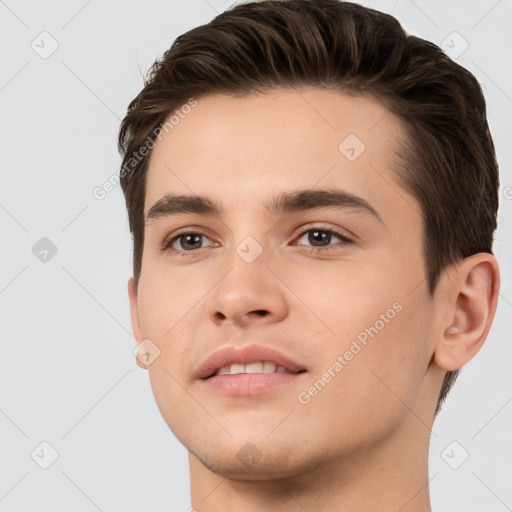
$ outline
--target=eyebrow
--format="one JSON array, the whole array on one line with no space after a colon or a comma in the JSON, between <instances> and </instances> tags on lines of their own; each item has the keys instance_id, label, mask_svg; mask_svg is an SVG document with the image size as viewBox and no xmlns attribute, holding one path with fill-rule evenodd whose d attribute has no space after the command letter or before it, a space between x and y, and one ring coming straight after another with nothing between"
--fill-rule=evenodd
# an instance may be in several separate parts
<instances>
[{"instance_id":1,"label":"eyebrow","mask_svg":"<svg viewBox=\"0 0 512 512\"><path fill-rule=\"evenodd\" d=\"M291 192L283 192L272 199L270 203L264 203L266 210L273 215L277 215L328 207L344 210L353 210L370 215L383 224L383 220L377 211L367 201L360 197L339 189L325 189L321 190L299 190ZM224 210L220 204L204 196L188 195L181 195L169 193L157 201L149 210L147 214L147 221L178 214L189 213L207 216L222 217Z\"/></svg>"}]
</instances>

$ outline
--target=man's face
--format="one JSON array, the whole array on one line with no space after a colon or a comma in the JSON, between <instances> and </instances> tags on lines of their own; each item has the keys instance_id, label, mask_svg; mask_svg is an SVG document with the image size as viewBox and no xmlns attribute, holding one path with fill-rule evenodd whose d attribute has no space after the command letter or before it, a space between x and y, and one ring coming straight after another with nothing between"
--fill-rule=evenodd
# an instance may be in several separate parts
<instances>
[{"instance_id":1,"label":"man's face","mask_svg":"<svg viewBox=\"0 0 512 512\"><path fill-rule=\"evenodd\" d=\"M302 91L282 90L240 98L217 95L198 99L197 106L154 146L147 177L145 215L166 194L203 197L222 208L222 215L187 212L151 216L146 222L142 269L137 296L131 292L132 320L136 337L152 340L148 350L158 357L148 366L153 392L163 417L176 436L192 454L216 472L256 478L292 475L358 453L392 437L415 409L421 415L433 409L436 397L425 392L426 375L435 345L431 331L435 303L428 297L422 254L422 228L419 202L398 185L393 171L398 138L403 134L401 123L376 100L309 88ZM276 372L267 363L265 375L258 364L249 368L257 374L198 377L200 366L215 352L232 346L235 363L240 350L254 345L274 349L296 364L293 374ZM266 208L275 198L300 191L314 194L309 205L276 212ZM317 205L319 191L337 191L359 198L326 207ZM271 354L250 356L246 362L276 362ZM248 371L243 365L230 370Z\"/></svg>"}]
</instances>

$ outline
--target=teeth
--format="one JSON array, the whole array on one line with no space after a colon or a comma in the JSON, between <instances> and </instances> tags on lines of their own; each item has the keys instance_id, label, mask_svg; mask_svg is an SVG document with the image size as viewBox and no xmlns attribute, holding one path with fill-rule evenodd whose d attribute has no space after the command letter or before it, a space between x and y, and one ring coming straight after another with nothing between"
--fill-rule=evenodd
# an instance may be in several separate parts
<instances>
[{"instance_id":1,"label":"teeth","mask_svg":"<svg viewBox=\"0 0 512 512\"><path fill-rule=\"evenodd\" d=\"M252 363L245 365L245 372L248 373L262 373L263 371L263 363L261 362L254 362L256 363Z\"/></svg>"},{"instance_id":2,"label":"teeth","mask_svg":"<svg viewBox=\"0 0 512 512\"><path fill-rule=\"evenodd\" d=\"M276 366L274 363L268 362L264 362L263 365L263 373L272 373L276 371Z\"/></svg>"},{"instance_id":3,"label":"teeth","mask_svg":"<svg viewBox=\"0 0 512 512\"><path fill-rule=\"evenodd\" d=\"M289 374L294 373L289 370L283 367L270 362L254 362L245 365L243 364L232 364L232 365L223 367L216 371L214 375L232 374L253 373L287 373Z\"/></svg>"},{"instance_id":4,"label":"teeth","mask_svg":"<svg viewBox=\"0 0 512 512\"><path fill-rule=\"evenodd\" d=\"M245 365L241 364L235 364L231 365L229 373L232 374L236 374L245 373Z\"/></svg>"}]
</instances>

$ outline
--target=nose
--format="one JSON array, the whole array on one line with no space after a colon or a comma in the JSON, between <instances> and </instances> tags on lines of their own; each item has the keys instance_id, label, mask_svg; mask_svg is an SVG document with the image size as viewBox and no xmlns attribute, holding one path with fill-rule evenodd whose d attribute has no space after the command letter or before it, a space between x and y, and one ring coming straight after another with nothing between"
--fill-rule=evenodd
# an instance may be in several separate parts
<instances>
[{"instance_id":1,"label":"nose","mask_svg":"<svg viewBox=\"0 0 512 512\"><path fill-rule=\"evenodd\" d=\"M234 250L222 265L222 277L209 296L208 303L208 315L215 324L220 325L231 324L241 327L274 323L282 320L288 313L288 305L285 286L276 276L276 266L272 264L268 250L264 250L256 260L249 262Z\"/></svg>"}]
</instances>

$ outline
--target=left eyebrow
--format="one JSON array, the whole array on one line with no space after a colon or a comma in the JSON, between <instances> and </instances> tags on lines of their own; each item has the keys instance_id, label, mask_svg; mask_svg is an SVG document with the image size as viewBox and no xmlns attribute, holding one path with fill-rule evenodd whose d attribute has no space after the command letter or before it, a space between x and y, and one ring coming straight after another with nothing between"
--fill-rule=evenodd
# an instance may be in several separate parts
<instances>
[{"instance_id":1,"label":"left eyebrow","mask_svg":"<svg viewBox=\"0 0 512 512\"><path fill-rule=\"evenodd\" d=\"M355 210L372 216L384 225L381 215L367 201L360 197L339 189L325 189L321 190L299 190L291 192L284 192L273 198L269 203L263 205L272 215L276 215L329 207L345 210ZM157 201L149 210L147 216L148 221L162 217L184 213L190 213L200 215L222 217L224 210L220 204L204 196L180 195L169 193Z\"/></svg>"},{"instance_id":2,"label":"left eyebrow","mask_svg":"<svg viewBox=\"0 0 512 512\"><path fill-rule=\"evenodd\" d=\"M365 199L355 195L339 189L326 189L322 190L301 190L288 193L283 193L274 198L270 204L265 204L266 209L273 215L284 214L299 211L305 211L318 208L332 207L344 210L356 210L366 214L370 214L381 223L384 224L383 220L375 208L370 205Z\"/></svg>"}]
</instances>

